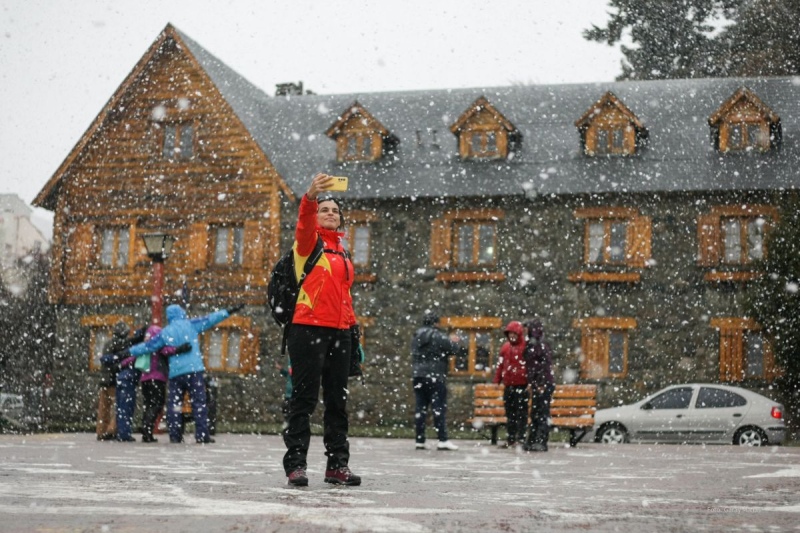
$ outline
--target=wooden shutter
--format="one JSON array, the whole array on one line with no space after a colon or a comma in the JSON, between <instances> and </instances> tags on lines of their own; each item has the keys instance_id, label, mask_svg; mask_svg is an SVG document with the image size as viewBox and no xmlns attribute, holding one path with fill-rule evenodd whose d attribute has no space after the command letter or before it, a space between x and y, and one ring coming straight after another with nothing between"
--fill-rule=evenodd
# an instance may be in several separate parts
<instances>
[{"instance_id":1,"label":"wooden shutter","mask_svg":"<svg viewBox=\"0 0 800 533\"><path fill-rule=\"evenodd\" d=\"M626 258L628 266L635 268L644 268L651 257L652 226L650 217L638 216L629 220L626 238L627 253Z\"/></svg>"},{"instance_id":2,"label":"wooden shutter","mask_svg":"<svg viewBox=\"0 0 800 533\"><path fill-rule=\"evenodd\" d=\"M720 240L720 221L718 216L713 214L706 214L698 216L697 222L698 242L698 265L703 266L710 267L718 265L720 261L720 249L721 245Z\"/></svg>"},{"instance_id":3,"label":"wooden shutter","mask_svg":"<svg viewBox=\"0 0 800 533\"><path fill-rule=\"evenodd\" d=\"M255 328L242 329L241 345L240 346L241 354L240 366L242 373L255 373L258 362L259 346L259 330Z\"/></svg>"},{"instance_id":4,"label":"wooden shutter","mask_svg":"<svg viewBox=\"0 0 800 533\"><path fill-rule=\"evenodd\" d=\"M449 218L441 218L433 220L431 231L430 260L430 264L433 268L442 269L447 268L450 261L452 222Z\"/></svg>"},{"instance_id":5,"label":"wooden shutter","mask_svg":"<svg viewBox=\"0 0 800 533\"><path fill-rule=\"evenodd\" d=\"M261 223L257 221L245 221L243 233L243 268L248 269L257 270L262 268L267 235L266 229L262 227Z\"/></svg>"},{"instance_id":6,"label":"wooden shutter","mask_svg":"<svg viewBox=\"0 0 800 533\"><path fill-rule=\"evenodd\" d=\"M743 330L738 328L720 328L720 347L719 351L720 367L720 381L727 382L743 380Z\"/></svg>"},{"instance_id":7,"label":"wooden shutter","mask_svg":"<svg viewBox=\"0 0 800 533\"><path fill-rule=\"evenodd\" d=\"M603 330L587 328L583 328L581 343L583 354L583 359L581 362L581 378L586 379L598 379L606 376L608 367L608 333Z\"/></svg>"},{"instance_id":8,"label":"wooden shutter","mask_svg":"<svg viewBox=\"0 0 800 533\"><path fill-rule=\"evenodd\" d=\"M75 281L74 278L78 272L85 272L90 264L97 264L97 258L95 257L94 234L94 227L90 224L79 224L74 227L73 232L69 235L66 258L67 271L65 273L65 279Z\"/></svg>"},{"instance_id":9,"label":"wooden shutter","mask_svg":"<svg viewBox=\"0 0 800 533\"><path fill-rule=\"evenodd\" d=\"M773 342L765 337L763 345L764 347L764 368L765 378L768 382L772 382L778 377L782 375L782 369L776 364L773 347Z\"/></svg>"},{"instance_id":10,"label":"wooden shutter","mask_svg":"<svg viewBox=\"0 0 800 533\"><path fill-rule=\"evenodd\" d=\"M191 269L197 271L205 269L207 265L208 251L208 227L206 223L198 222L191 225L189 238L188 263Z\"/></svg>"}]
</instances>

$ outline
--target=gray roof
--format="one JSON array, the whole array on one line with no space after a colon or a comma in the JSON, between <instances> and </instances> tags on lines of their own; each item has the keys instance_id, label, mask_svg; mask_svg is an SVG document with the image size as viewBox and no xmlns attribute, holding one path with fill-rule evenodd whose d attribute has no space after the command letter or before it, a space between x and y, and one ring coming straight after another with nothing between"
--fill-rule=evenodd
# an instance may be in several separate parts
<instances>
[{"instance_id":1,"label":"gray roof","mask_svg":"<svg viewBox=\"0 0 800 533\"><path fill-rule=\"evenodd\" d=\"M351 187L346 196L365 198L520 195L526 187L540 194L574 194L616 192L645 192L788 189L800 186L800 77L703 79L522 86L420 91L272 97L246 80L185 35L181 36L289 186L300 195L305 189L311 176L319 171L350 176ZM783 136L782 149L775 153L719 153L713 149L707 120L735 91L746 85L781 118ZM634 157L590 157L583 155L575 122L607 91L611 91L635 114L649 131L649 145ZM455 137L448 128L482 95L522 132L522 143L511 159L500 161L461 161ZM401 141L394 153L375 163L337 163L335 156L335 142L324 133L356 100Z\"/></svg>"}]
</instances>

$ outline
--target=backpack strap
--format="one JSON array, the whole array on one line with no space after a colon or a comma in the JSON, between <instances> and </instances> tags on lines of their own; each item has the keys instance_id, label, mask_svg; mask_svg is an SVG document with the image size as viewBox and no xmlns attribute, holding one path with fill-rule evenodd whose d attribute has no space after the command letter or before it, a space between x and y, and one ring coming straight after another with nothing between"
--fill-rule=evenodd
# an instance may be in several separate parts
<instances>
[{"instance_id":1,"label":"backpack strap","mask_svg":"<svg viewBox=\"0 0 800 533\"><path fill-rule=\"evenodd\" d=\"M325 250L322 239L319 235L318 239L312 252L304 266L303 272L298 282L298 292L305 279L314 267L321 257ZM291 325L289 321L283 329L281 352L282 355L286 353L286 350L288 331Z\"/></svg>"}]
</instances>

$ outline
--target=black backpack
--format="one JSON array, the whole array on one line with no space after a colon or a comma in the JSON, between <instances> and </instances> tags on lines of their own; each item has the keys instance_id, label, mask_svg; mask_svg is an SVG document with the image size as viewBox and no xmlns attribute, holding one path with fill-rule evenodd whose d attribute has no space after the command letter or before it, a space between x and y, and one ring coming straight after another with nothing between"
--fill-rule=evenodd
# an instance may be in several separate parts
<instances>
[{"instance_id":1,"label":"black backpack","mask_svg":"<svg viewBox=\"0 0 800 533\"><path fill-rule=\"evenodd\" d=\"M267 300L272 316L278 325L284 328L291 323L300 288L304 280L321 256L323 252L323 241L319 237L314 249L305 264L303 273L299 281L296 279L294 263L294 250L289 250L277 261L271 273L267 289Z\"/></svg>"}]
</instances>

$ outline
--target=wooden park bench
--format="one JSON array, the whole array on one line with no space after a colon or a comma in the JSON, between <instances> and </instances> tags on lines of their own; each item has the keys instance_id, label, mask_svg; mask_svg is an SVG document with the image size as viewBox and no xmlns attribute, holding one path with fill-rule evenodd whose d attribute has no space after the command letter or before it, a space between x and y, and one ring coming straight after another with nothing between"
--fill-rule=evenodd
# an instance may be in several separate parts
<instances>
[{"instance_id":1,"label":"wooden park bench","mask_svg":"<svg viewBox=\"0 0 800 533\"><path fill-rule=\"evenodd\" d=\"M596 408L596 385L568 384L558 384L555 389L550 410L550 419L551 431L570 430L570 436L569 445L574 448L594 424L594 415ZM475 385L474 396L474 407L473 416L468 422L476 429L491 429L491 444L497 444L499 427L507 423L503 399L504 385L483 383Z\"/></svg>"}]
</instances>

